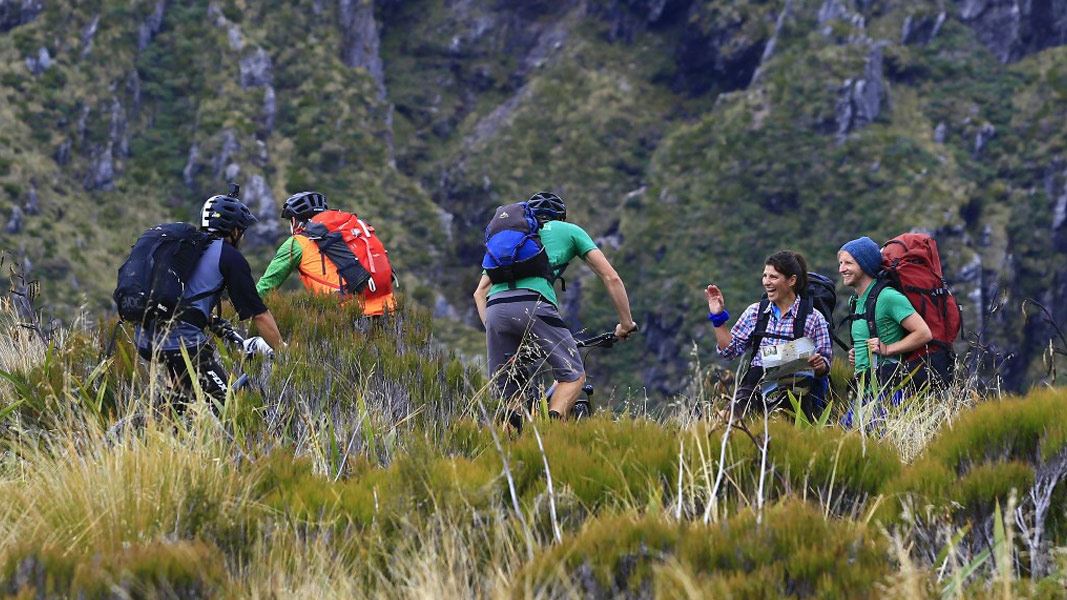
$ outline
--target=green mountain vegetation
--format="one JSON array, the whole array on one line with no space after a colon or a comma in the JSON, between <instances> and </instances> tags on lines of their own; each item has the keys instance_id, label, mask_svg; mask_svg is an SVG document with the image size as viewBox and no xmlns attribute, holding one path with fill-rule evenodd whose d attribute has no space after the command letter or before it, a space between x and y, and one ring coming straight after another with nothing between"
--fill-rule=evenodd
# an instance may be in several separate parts
<instances>
[{"instance_id":1,"label":"green mountain vegetation","mask_svg":"<svg viewBox=\"0 0 1067 600\"><path fill-rule=\"evenodd\" d=\"M722 393L708 388L655 415L640 406L574 423L534 420L516 437L490 422L496 410L481 373L438 349L428 313L410 306L375 328L359 324L357 310L301 293L275 293L270 299L283 329L293 330L289 351L270 364L221 345L222 360L232 374L250 374L252 387L236 393L214 417L201 397L182 417L170 412L161 375L134 358L127 331L119 330L114 354L102 358L114 322L81 321L45 336L27 326L6 300L0 309L0 591L6 597L594 597L889 597L894 598L1061 597L1067 581L1067 423L1062 390L1035 391L1025 397L981 395L973 388L914 398L888 418L878 436L794 422L779 415L729 424L717 415Z\"/></svg>"},{"instance_id":2,"label":"green mountain vegetation","mask_svg":"<svg viewBox=\"0 0 1067 600\"><path fill-rule=\"evenodd\" d=\"M699 289L711 280L721 284L735 313L756 297L761 259L782 246L800 250L819 271L833 273L839 244L863 233L882 240L912 228L933 232L941 245L948 278L965 305L965 338L956 349L984 380L1014 389L1052 380L1058 356L1048 346L1067 300L1063 262L1067 203L1064 121L1067 28L1061 3L1041 0L1014 12L987 0L932 3L909 0L655 0L508 3L368 0L134 2L25 0L0 2L0 191L7 218L0 245L41 287L49 311L62 319L76 310L109 311L113 274L137 232L164 219L194 219L201 200L236 180L261 220L245 249L258 270L286 231L276 218L279 203L291 192L314 187L376 225L389 247L411 301L430 309L450 344L472 357L482 354L470 293L477 278L482 226L495 206L549 188L568 198L572 218L592 232L627 280L643 336L598 364L621 394L661 398L684 390L694 362L712 359ZM575 327L593 331L610 326L614 315L588 269L570 270L564 312ZM1029 298L1049 308L1048 316L1022 309Z\"/></svg>"}]
</instances>

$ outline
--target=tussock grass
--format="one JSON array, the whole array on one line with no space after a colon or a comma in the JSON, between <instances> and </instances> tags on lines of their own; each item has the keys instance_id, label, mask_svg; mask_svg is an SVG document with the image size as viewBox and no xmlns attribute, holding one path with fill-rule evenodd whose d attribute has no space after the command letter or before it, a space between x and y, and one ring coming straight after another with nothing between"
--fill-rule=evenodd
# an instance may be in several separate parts
<instances>
[{"instance_id":1,"label":"tussock grass","mask_svg":"<svg viewBox=\"0 0 1067 600\"><path fill-rule=\"evenodd\" d=\"M24 446L17 472L5 477L0 486L4 517L0 522L0 539L24 544L33 539L40 548L63 547L66 554L90 554L101 549L115 549L134 542L149 542L168 537L178 539L202 537L226 544L240 544L253 502L254 474L240 471L227 457L228 449L219 446L215 425L205 416L189 430L174 433L171 427L151 420L141 433L115 442L98 430L76 437L60 438L47 446L36 448Z\"/></svg>"}]
</instances>

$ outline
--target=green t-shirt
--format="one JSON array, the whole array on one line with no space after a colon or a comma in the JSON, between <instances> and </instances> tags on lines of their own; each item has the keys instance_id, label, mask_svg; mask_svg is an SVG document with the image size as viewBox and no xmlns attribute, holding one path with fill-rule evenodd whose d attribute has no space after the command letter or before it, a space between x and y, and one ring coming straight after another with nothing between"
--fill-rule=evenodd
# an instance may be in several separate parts
<instances>
[{"instance_id":1,"label":"green t-shirt","mask_svg":"<svg viewBox=\"0 0 1067 600\"><path fill-rule=\"evenodd\" d=\"M879 293L875 307L875 322L880 340L887 345L902 340L908 332L901 326L902 321L916 312L908 299L900 291L887 286ZM875 286L873 282L858 299L856 303L856 309L862 317L852 321L851 335L855 351L855 370L857 374L867 370L871 365L866 341L871 337L866 319L862 318L867 299Z\"/></svg>"},{"instance_id":2,"label":"green t-shirt","mask_svg":"<svg viewBox=\"0 0 1067 600\"><path fill-rule=\"evenodd\" d=\"M583 257L589 252L598 248L595 243L586 231L574 224L563 221L548 221L540 228L540 240L546 250L550 264L554 270L567 264L576 257ZM553 304L558 306L558 300L552 283L541 277L521 278L515 282L515 287L535 291ZM490 286L489 297L509 289L509 284L501 283Z\"/></svg>"}]
</instances>

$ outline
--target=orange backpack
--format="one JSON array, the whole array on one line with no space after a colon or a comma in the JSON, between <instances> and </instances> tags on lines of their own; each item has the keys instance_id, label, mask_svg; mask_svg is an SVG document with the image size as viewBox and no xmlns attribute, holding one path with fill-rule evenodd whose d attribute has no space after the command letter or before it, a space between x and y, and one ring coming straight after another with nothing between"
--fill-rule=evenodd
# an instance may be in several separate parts
<instances>
[{"instance_id":1,"label":"orange backpack","mask_svg":"<svg viewBox=\"0 0 1067 600\"><path fill-rule=\"evenodd\" d=\"M335 210L330 210L317 214L308 224L321 224L331 233L340 233L344 243L370 276L366 284L366 297L377 297L392 293L393 271L384 246L376 234L374 228L353 214Z\"/></svg>"}]
</instances>

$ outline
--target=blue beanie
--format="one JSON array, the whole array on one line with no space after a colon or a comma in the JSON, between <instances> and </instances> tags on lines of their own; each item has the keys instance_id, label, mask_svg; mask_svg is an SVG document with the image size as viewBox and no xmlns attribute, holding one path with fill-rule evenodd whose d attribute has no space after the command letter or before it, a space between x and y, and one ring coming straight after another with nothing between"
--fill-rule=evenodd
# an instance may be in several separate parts
<instances>
[{"instance_id":1,"label":"blue beanie","mask_svg":"<svg viewBox=\"0 0 1067 600\"><path fill-rule=\"evenodd\" d=\"M845 243L839 250L848 252L854 259L864 272L870 276L875 277L881 269L882 258L879 246L870 237L865 236Z\"/></svg>"}]
</instances>

